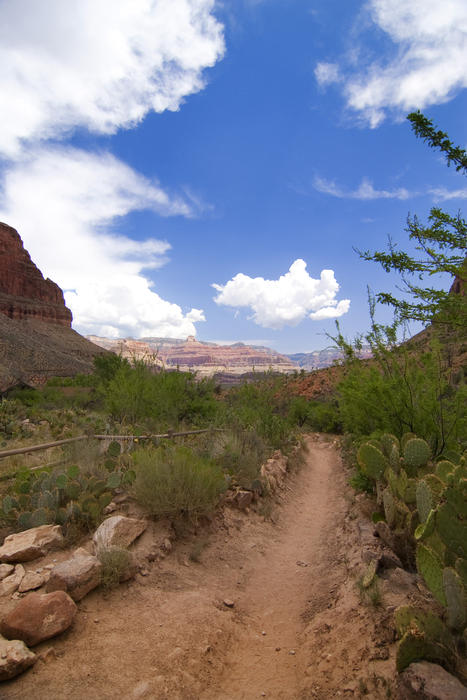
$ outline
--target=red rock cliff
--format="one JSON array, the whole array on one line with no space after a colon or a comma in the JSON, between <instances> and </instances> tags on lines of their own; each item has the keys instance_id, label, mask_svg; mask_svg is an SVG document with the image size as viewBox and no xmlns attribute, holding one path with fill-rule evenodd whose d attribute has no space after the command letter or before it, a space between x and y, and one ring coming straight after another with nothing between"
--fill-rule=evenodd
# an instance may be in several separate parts
<instances>
[{"instance_id":1,"label":"red rock cliff","mask_svg":"<svg viewBox=\"0 0 467 700\"><path fill-rule=\"evenodd\" d=\"M44 278L41 272L32 261L28 252L24 249L22 241L17 231L4 223L0 223L0 312L14 320L35 319L64 326L71 327L72 317L71 311L65 306L62 290L52 281Z\"/></svg>"}]
</instances>

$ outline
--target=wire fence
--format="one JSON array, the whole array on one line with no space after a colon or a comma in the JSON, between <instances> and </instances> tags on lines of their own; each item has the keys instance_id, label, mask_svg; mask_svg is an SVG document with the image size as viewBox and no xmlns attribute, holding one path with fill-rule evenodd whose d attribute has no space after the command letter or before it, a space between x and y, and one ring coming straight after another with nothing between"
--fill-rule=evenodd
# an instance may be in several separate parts
<instances>
[{"instance_id":1,"label":"wire fence","mask_svg":"<svg viewBox=\"0 0 467 700\"><path fill-rule=\"evenodd\" d=\"M164 434L130 435L94 434L87 434L61 440L18 448L14 448L0 451L0 460L6 458L19 455L26 455L33 452L49 450L49 449L83 441L100 440L105 440L109 442L116 441L130 441L135 442L151 440L168 439L206 433L224 432L224 429L218 428L209 428L200 430L184 431L174 431L170 430ZM55 466L65 462L63 458L47 464L36 465L28 468L30 471ZM0 474L0 481L8 480L15 477L20 470L3 474Z\"/></svg>"}]
</instances>

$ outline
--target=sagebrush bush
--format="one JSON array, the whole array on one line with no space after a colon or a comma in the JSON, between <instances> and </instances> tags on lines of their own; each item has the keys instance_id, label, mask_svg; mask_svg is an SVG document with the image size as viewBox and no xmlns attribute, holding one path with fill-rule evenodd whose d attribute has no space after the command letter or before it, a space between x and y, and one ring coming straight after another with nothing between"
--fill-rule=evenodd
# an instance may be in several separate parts
<instances>
[{"instance_id":1,"label":"sagebrush bush","mask_svg":"<svg viewBox=\"0 0 467 700\"><path fill-rule=\"evenodd\" d=\"M211 460L197 455L189 448L167 445L156 448L139 449L133 455L134 468L136 476L133 486L133 492L137 500L154 516L162 516L175 517L183 515L193 517L210 512L215 505L219 496L226 487L226 482L222 469Z\"/></svg>"},{"instance_id":2,"label":"sagebrush bush","mask_svg":"<svg viewBox=\"0 0 467 700\"><path fill-rule=\"evenodd\" d=\"M115 546L109 547L100 547L97 552L97 556L102 565L101 574L101 584L104 589L109 590L117 586L131 566L132 562L132 558L131 554L128 550Z\"/></svg>"}]
</instances>

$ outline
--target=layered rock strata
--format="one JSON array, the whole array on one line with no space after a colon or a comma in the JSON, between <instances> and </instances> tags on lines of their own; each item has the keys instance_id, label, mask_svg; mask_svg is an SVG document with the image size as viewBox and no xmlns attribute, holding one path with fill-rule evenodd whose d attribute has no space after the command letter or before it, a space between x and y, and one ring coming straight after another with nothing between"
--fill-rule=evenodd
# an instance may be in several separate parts
<instances>
[{"instance_id":1,"label":"layered rock strata","mask_svg":"<svg viewBox=\"0 0 467 700\"><path fill-rule=\"evenodd\" d=\"M145 338L138 341L132 340L115 340L93 336L87 336L92 342L125 357L142 359L149 363L169 369L177 369L181 371L196 371L199 376L212 376L219 373L228 373L234 375L240 375L252 372L264 372L269 370L286 373L295 371L298 366L287 357L267 348L246 345L242 343L230 345L219 345L212 343L198 341L192 336L188 337L186 341L161 338Z\"/></svg>"},{"instance_id":2,"label":"layered rock strata","mask_svg":"<svg viewBox=\"0 0 467 700\"><path fill-rule=\"evenodd\" d=\"M0 312L10 318L16 320L35 319L61 325L70 328L72 320L72 313L65 305L62 290L51 279L45 279L40 271L32 261L28 252L24 249L22 241L17 231L4 223L0 223Z\"/></svg>"}]
</instances>

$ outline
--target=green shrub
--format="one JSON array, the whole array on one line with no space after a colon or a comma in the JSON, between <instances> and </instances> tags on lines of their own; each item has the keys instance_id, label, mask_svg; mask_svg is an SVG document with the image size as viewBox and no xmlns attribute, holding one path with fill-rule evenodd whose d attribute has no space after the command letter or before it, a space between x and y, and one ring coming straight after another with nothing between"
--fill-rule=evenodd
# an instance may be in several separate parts
<instances>
[{"instance_id":1,"label":"green shrub","mask_svg":"<svg viewBox=\"0 0 467 700\"><path fill-rule=\"evenodd\" d=\"M166 445L162 447L139 449L133 455L134 467L136 476L133 486L133 491L136 498L152 515L175 517L183 515L194 517L208 512L213 509L220 494L225 489L226 483L222 470L211 460L198 456L189 448Z\"/></svg>"},{"instance_id":2,"label":"green shrub","mask_svg":"<svg viewBox=\"0 0 467 700\"><path fill-rule=\"evenodd\" d=\"M108 590L116 588L131 566L132 562L132 556L128 550L115 546L98 548L97 556L102 565L101 576L101 584L104 589Z\"/></svg>"}]
</instances>

